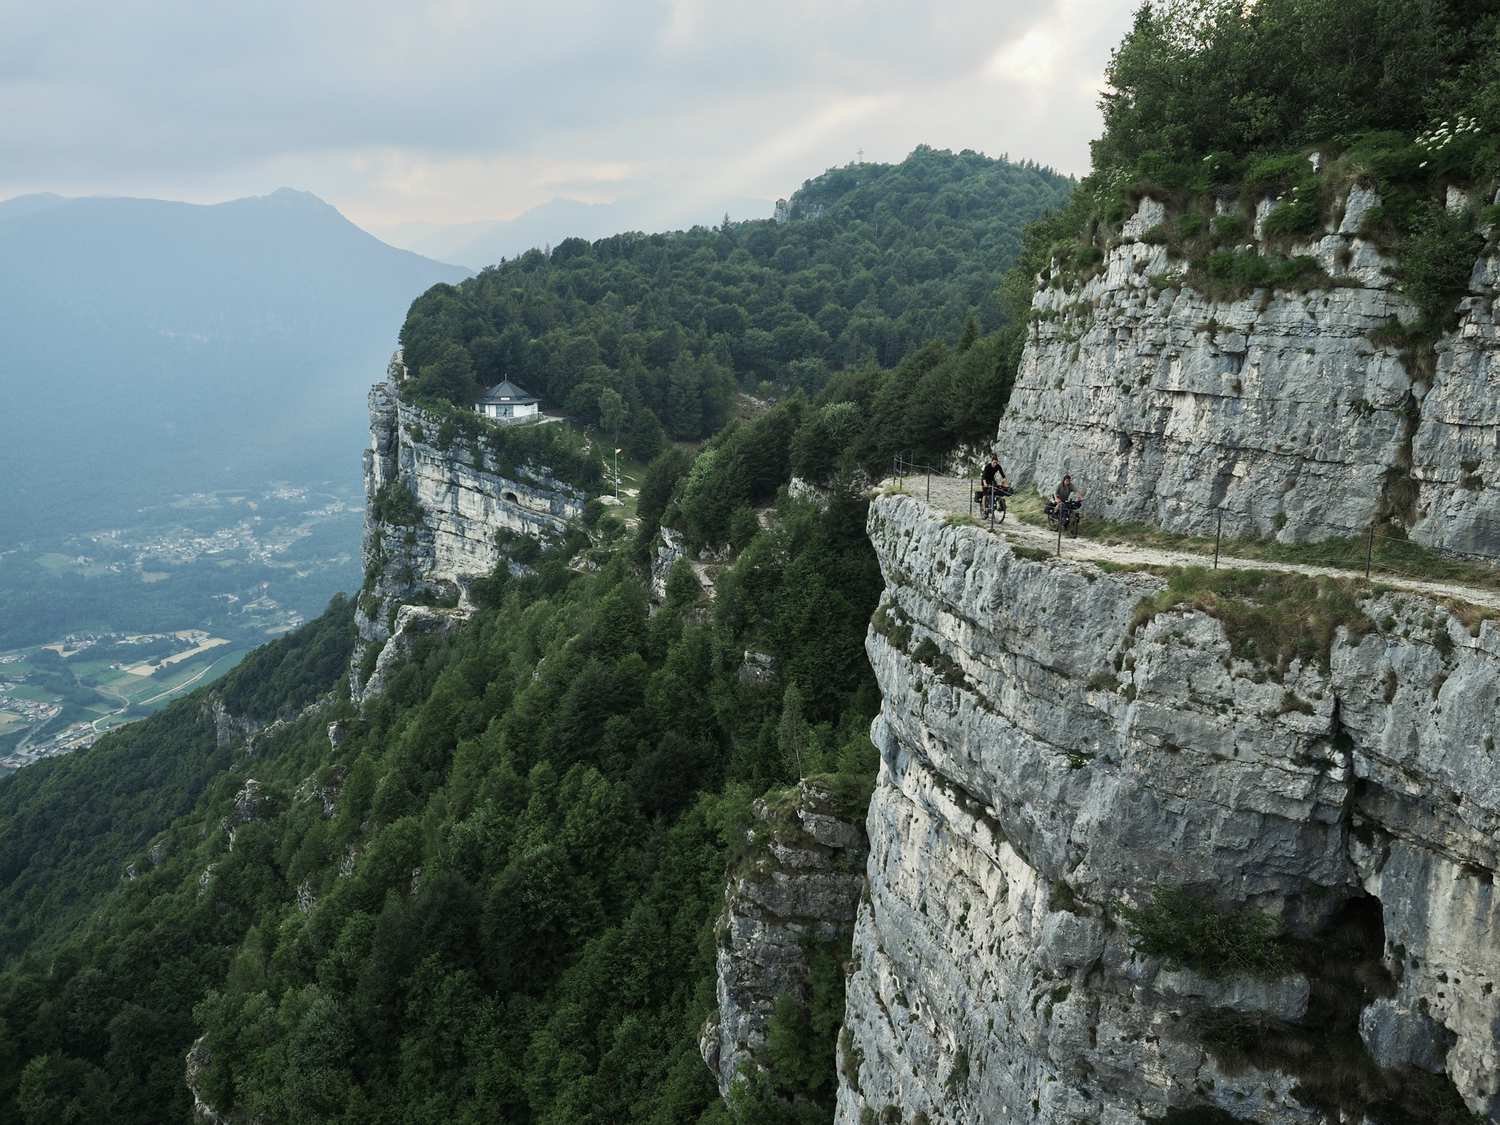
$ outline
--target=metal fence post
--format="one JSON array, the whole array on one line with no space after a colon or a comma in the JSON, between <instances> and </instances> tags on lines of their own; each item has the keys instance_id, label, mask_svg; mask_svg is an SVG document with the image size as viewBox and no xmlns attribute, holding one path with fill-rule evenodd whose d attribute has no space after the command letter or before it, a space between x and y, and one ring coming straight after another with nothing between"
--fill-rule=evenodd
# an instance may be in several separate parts
<instances>
[{"instance_id":1,"label":"metal fence post","mask_svg":"<svg viewBox=\"0 0 1500 1125\"><path fill-rule=\"evenodd\" d=\"M1221 507L1218 512L1214 559L1214 568L1216 571L1219 567L1220 548L1222 536L1222 520L1223 512Z\"/></svg>"},{"instance_id":2,"label":"metal fence post","mask_svg":"<svg viewBox=\"0 0 1500 1125\"><path fill-rule=\"evenodd\" d=\"M926 476L926 501L930 506L931 494L930 488L931 486L931 472L929 470Z\"/></svg>"},{"instance_id":3,"label":"metal fence post","mask_svg":"<svg viewBox=\"0 0 1500 1125\"><path fill-rule=\"evenodd\" d=\"M1056 556L1060 558L1060 553L1062 537L1062 519L1059 515L1058 526L1058 531L1056 551Z\"/></svg>"},{"instance_id":4,"label":"metal fence post","mask_svg":"<svg viewBox=\"0 0 1500 1125\"><path fill-rule=\"evenodd\" d=\"M968 517L972 520L974 497L974 490L971 486L966 489L968 493Z\"/></svg>"},{"instance_id":5,"label":"metal fence post","mask_svg":"<svg viewBox=\"0 0 1500 1125\"><path fill-rule=\"evenodd\" d=\"M1373 545L1374 525L1372 524L1367 533L1367 553L1365 577L1368 581L1371 575L1373 551Z\"/></svg>"}]
</instances>

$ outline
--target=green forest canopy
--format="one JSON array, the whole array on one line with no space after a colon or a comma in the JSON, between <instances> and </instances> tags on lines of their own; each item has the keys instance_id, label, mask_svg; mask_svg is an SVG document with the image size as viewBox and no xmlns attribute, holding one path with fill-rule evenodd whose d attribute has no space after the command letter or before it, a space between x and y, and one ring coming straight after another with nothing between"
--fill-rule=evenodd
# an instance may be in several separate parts
<instances>
[{"instance_id":1,"label":"green forest canopy","mask_svg":"<svg viewBox=\"0 0 1500 1125\"><path fill-rule=\"evenodd\" d=\"M658 453L663 436L690 441L712 435L729 419L735 390L818 392L833 372L863 365L892 366L932 339L957 339L970 317L988 334L1006 321L994 295L998 277L1016 256L1025 224L1065 201L1072 181L1037 165L921 147L898 165L858 164L833 170L809 182L793 197L790 222L752 221L664 234L627 233L590 243L576 238L499 264L457 285L436 285L413 303L400 336L417 395L469 405L480 389L507 376L574 418L621 434L631 455L645 459Z\"/></svg>"},{"instance_id":2,"label":"green forest canopy","mask_svg":"<svg viewBox=\"0 0 1500 1125\"><path fill-rule=\"evenodd\" d=\"M1233 296L1263 285L1307 288L1332 283L1311 258L1285 258L1278 252L1319 232L1337 200L1353 183L1375 187L1383 201L1360 231L1402 261L1402 286L1427 316L1419 334L1431 335L1449 321L1481 241L1475 229L1496 217L1488 205L1500 167L1500 0L1168 0L1143 4L1108 67L1103 133L1093 144L1093 168L1064 209L1028 230L1021 259L1003 287L1011 315L1024 315L1037 274L1063 285L1096 271L1137 201L1146 194L1171 203L1173 219L1154 235L1191 264L1188 281L1213 295ZM1283 200L1266 225L1273 252L1263 255L1241 250L1256 204L1269 195ZM1450 215L1444 207L1448 185L1479 188L1473 211ZM1315 152L1324 169L1318 174L1308 158Z\"/></svg>"},{"instance_id":3,"label":"green forest canopy","mask_svg":"<svg viewBox=\"0 0 1500 1125\"><path fill-rule=\"evenodd\" d=\"M726 857L742 838L752 798L795 779L794 763L847 775L856 790L874 775L867 731L877 698L860 642L881 583L863 531L865 502L842 494L827 507L787 500L723 577L710 609L685 566L673 577L664 609L648 616L645 583L623 554L588 576L566 568L583 535L536 558L532 577L514 578L503 564L485 590L487 605L456 637L422 647L378 700L356 715L342 691L322 710L260 737L252 758L219 746L203 692L72 757L31 767L0 788L0 900L6 941L0 987L0 1104L26 1122L188 1120L182 1061L190 1043L205 1035L199 1088L213 1105L267 1121L620 1123L728 1120L696 1048L696 1029L713 1001L714 933ZM352 636L348 603L337 602L325 617L249 659L219 690L261 722L332 686ZM834 1082L830 1068L809 1068L761 1092L744 1121L825 1120ZM830 1058L843 978L824 957L818 1023L787 1011L777 1037L811 1058ZM738 669L747 646L769 653L779 670L772 684L741 683ZM258 807L247 816L234 802L248 776L261 783ZM776 1092L800 1097L800 1116L780 1118ZM333 747L326 726L336 717L345 733ZM336 792L334 815L325 816L322 792Z\"/></svg>"}]
</instances>

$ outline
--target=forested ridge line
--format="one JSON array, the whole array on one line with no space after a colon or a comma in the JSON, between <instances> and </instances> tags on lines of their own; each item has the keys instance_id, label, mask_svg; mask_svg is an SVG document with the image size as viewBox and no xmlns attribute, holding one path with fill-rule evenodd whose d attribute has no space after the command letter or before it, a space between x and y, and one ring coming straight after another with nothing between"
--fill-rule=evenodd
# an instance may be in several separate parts
<instances>
[{"instance_id":1,"label":"forested ridge line","mask_svg":"<svg viewBox=\"0 0 1500 1125\"><path fill-rule=\"evenodd\" d=\"M756 220L661 234L626 233L592 242L574 238L496 265L457 285L436 285L414 302L400 334L414 394L468 405L482 388L508 377L574 419L617 436L632 457L648 461L669 439L694 440L713 435L728 421L737 389L773 399L794 391L817 394L835 372L891 367L933 339L956 340L971 317L981 335L995 332L1011 320L994 298L999 276L1019 252L1024 225L1066 201L1072 181L1036 164L920 147L898 165L858 163L829 171L794 194L790 221Z\"/></svg>"}]
</instances>

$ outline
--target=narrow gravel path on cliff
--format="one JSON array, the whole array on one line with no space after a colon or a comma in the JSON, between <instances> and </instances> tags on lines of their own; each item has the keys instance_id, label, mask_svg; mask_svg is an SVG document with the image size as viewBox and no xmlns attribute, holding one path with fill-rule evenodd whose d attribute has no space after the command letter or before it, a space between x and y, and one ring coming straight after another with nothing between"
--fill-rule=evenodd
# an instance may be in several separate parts
<instances>
[{"instance_id":1,"label":"narrow gravel path on cliff","mask_svg":"<svg viewBox=\"0 0 1500 1125\"><path fill-rule=\"evenodd\" d=\"M1173 567L1212 565L1212 554L1123 544L1104 544L1084 538L1063 538L1061 554L1064 559L1108 562L1129 566L1151 565ZM901 491L918 500L927 500L934 509L953 515L971 515L972 480L961 478L937 477L917 476L906 478ZM1500 592L1449 583L1414 580L1378 573L1375 578L1381 585L1403 590L1462 601L1500 611ZM1254 569L1340 578L1363 578L1363 571L1315 565L1241 558L1220 554L1219 569ZM1057 548L1057 536L1044 528L1026 524L1012 515L1002 524L995 525L995 533L1009 541L1052 553ZM896 481L887 479L881 486L882 490L894 489ZM978 521L977 506L972 513Z\"/></svg>"}]
</instances>

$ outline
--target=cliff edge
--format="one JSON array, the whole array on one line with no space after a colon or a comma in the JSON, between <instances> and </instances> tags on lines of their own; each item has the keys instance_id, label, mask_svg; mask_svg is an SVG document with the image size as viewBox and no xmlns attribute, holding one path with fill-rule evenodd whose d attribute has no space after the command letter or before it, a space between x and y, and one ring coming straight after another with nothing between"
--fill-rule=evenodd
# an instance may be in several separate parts
<instances>
[{"instance_id":1,"label":"cliff edge","mask_svg":"<svg viewBox=\"0 0 1500 1125\"><path fill-rule=\"evenodd\" d=\"M1190 262L1174 256L1166 234L1172 217L1160 201L1145 197L1090 277L1068 280L1054 264L1034 294L1028 335L1010 402L998 429L997 448L1015 478L1050 488L1069 470L1089 493L1091 510L1110 519L1147 522L1170 531L1213 535L1220 512L1227 535L1300 541L1361 534L1374 524L1395 524L1425 545L1500 557L1500 328L1494 312L1500 289L1500 256L1490 227L1453 325L1418 357L1402 334L1420 315L1400 289L1401 264L1362 232L1382 204L1375 191L1357 186L1344 193L1319 235L1289 245L1264 233L1266 221L1284 201L1262 199L1241 255L1285 254L1316 267L1324 281L1312 287L1260 287L1241 296L1207 293L1189 284ZM1468 208L1473 201L1450 190L1449 208Z\"/></svg>"},{"instance_id":2,"label":"cliff edge","mask_svg":"<svg viewBox=\"0 0 1500 1125\"><path fill-rule=\"evenodd\" d=\"M1042 559L903 496L875 501L868 525L887 587L866 642L884 700L872 732L882 763L868 818L869 890L858 911L839 1059L838 1122L853 1125L893 1113L927 1122L1027 1121L1121 1125L1143 1120L1302 1123L1500 1120L1500 910L1493 889L1500 851L1500 622L1480 611L1362 585L1242 572L1230 584L1192 589L1206 579Z\"/></svg>"},{"instance_id":3,"label":"cliff edge","mask_svg":"<svg viewBox=\"0 0 1500 1125\"><path fill-rule=\"evenodd\" d=\"M385 674L419 636L443 632L469 615L472 582L490 574L503 558L506 536L523 536L542 540L563 536L568 521L582 514L586 498L582 491L556 478L543 466L530 466L506 475L488 466L483 443L452 432L442 419L401 396L400 381L394 376L369 391L370 443L364 454L366 513L363 546L365 581L354 615L359 639L350 670L351 696L357 704L383 690Z\"/></svg>"}]
</instances>

